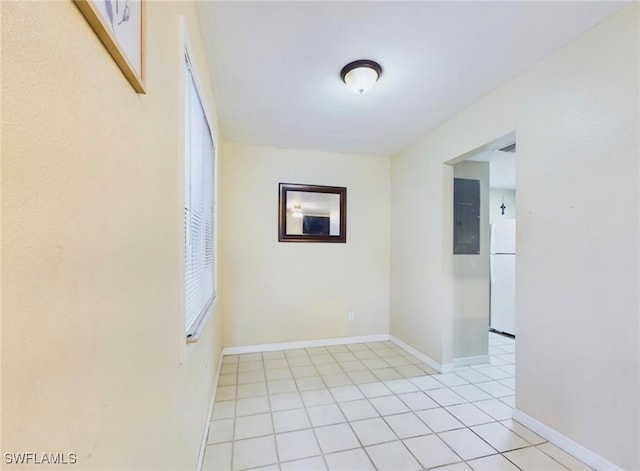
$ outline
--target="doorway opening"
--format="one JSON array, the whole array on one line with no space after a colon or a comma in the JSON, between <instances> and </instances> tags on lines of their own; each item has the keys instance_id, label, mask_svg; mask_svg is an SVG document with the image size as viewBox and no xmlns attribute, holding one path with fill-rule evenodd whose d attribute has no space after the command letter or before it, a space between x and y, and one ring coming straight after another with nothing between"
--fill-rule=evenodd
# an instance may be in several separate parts
<instances>
[{"instance_id":1,"label":"doorway opening","mask_svg":"<svg viewBox=\"0 0 640 471\"><path fill-rule=\"evenodd\" d=\"M489 327L490 331L514 338L516 334L515 311L516 241L516 226L517 222L516 205L516 155L517 147L515 142L495 150L486 150L469 158L468 161L485 162L489 164L489 222L490 234L489 238L490 262L490 300Z\"/></svg>"},{"instance_id":2,"label":"doorway opening","mask_svg":"<svg viewBox=\"0 0 640 471\"><path fill-rule=\"evenodd\" d=\"M516 235L516 159L517 151L515 131L448 162L445 171L445 206L444 233L446 254L445 268L448 280L451 320L451 362L457 375L482 379L476 386L492 397L492 404L499 408L515 406L515 350L516 322L515 299Z\"/></svg>"}]
</instances>

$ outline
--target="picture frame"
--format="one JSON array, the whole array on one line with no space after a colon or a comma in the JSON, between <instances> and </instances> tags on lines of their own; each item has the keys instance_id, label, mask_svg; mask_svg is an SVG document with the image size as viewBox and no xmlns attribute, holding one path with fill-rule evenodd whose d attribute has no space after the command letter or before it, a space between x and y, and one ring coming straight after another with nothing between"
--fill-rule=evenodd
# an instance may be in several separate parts
<instances>
[{"instance_id":1,"label":"picture frame","mask_svg":"<svg viewBox=\"0 0 640 471\"><path fill-rule=\"evenodd\" d=\"M146 0L73 0L76 5L136 92L140 94L146 94L145 71L145 18Z\"/></svg>"},{"instance_id":2,"label":"picture frame","mask_svg":"<svg viewBox=\"0 0 640 471\"><path fill-rule=\"evenodd\" d=\"M279 183L278 242L334 243L346 243L347 219L347 188L343 187L303 184Z\"/></svg>"}]
</instances>

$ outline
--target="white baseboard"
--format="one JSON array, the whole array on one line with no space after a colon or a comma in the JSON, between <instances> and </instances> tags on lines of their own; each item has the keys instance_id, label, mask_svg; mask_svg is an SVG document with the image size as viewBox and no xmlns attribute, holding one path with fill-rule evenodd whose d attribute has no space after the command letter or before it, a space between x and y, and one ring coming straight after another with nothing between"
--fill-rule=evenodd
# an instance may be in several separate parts
<instances>
[{"instance_id":1,"label":"white baseboard","mask_svg":"<svg viewBox=\"0 0 640 471\"><path fill-rule=\"evenodd\" d=\"M403 349L417 358L423 361L427 365L441 373L452 371L454 369L448 370L445 368L449 365L442 365L431 358L390 334L389 339L390 341Z\"/></svg>"},{"instance_id":2,"label":"white baseboard","mask_svg":"<svg viewBox=\"0 0 640 471\"><path fill-rule=\"evenodd\" d=\"M582 461L586 464L599 471L623 471L623 469L597 454L593 452L569 438L552 428L527 414L516 408L513 411L513 420L519 422L547 440Z\"/></svg>"},{"instance_id":3,"label":"white baseboard","mask_svg":"<svg viewBox=\"0 0 640 471\"><path fill-rule=\"evenodd\" d=\"M385 341L389 340L389 334L379 334L376 335L336 338L323 339L278 343L233 347L227 347L223 349L223 355L251 353L275 351L295 349L319 347L338 345L370 342Z\"/></svg>"},{"instance_id":4,"label":"white baseboard","mask_svg":"<svg viewBox=\"0 0 640 471\"><path fill-rule=\"evenodd\" d=\"M479 355L477 356L473 356L457 358L453 359L453 367L456 368L464 367L473 365L486 364L490 363L490 355Z\"/></svg>"},{"instance_id":5,"label":"white baseboard","mask_svg":"<svg viewBox=\"0 0 640 471\"><path fill-rule=\"evenodd\" d=\"M220 375L221 367L224 354L225 353L221 352L220 356L217 370L215 376L213 388L213 392L208 411L207 418L202 438L196 467L196 471L201 471L204 459L208 438L209 426L212 419L213 410L218 383Z\"/></svg>"}]
</instances>

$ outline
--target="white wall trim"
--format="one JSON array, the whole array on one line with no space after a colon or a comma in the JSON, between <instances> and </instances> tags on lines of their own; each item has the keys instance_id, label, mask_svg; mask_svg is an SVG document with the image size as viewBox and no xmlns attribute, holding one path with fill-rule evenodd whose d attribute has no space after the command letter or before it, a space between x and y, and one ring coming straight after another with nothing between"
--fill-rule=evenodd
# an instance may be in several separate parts
<instances>
[{"instance_id":1,"label":"white wall trim","mask_svg":"<svg viewBox=\"0 0 640 471\"><path fill-rule=\"evenodd\" d=\"M534 432L556 445L598 471L623 471L623 469L604 458L581 445L552 428L527 414L516 408L513 411L513 419L529 428Z\"/></svg>"},{"instance_id":2,"label":"white wall trim","mask_svg":"<svg viewBox=\"0 0 640 471\"><path fill-rule=\"evenodd\" d=\"M477 356L473 356L457 358L453 359L453 367L457 368L474 365L485 364L490 364L490 355L479 355Z\"/></svg>"},{"instance_id":3,"label":"white wall trim","mask_svg":"<svg viewBox=\"0 0 640 471\"><path fill-rule=\"evenodd\" d=\"M442 365L431 358L390 334L389 340L406 351L422 361L429 366L434 369L441 373L452 371L453 367L449 365Z\"/></svg>"},{"instance_id":4,"label":"white wall trim","mask_svg":"<svg viewBox=\"0 0 640 471\"><path fill-rule=\"evenodd\" d=\"M223 355L241 354L284 350L304 348L308 348L348 344L382 341L389 341L389 334L380 334L376 335L323 339L299 341L281 343L263 344L246 346L232 347L227 347L223 349Z\"/></svg>"},{"instance_id":5,"label":"white wall trim","mask_svg":"<svg viewBox=\"0 0 640 471\"><path fill-rule=\"evenodd\" d=\"M201 471L204 459L205 454L205 450L207 445L209 428L212 418L214 404L221 368L224 353L221 352L220 356L217 370L215 376L213 388L213 392L210 403L204 430L202 438L196 467L196 471Z\"/></svg>"}]
</instances>

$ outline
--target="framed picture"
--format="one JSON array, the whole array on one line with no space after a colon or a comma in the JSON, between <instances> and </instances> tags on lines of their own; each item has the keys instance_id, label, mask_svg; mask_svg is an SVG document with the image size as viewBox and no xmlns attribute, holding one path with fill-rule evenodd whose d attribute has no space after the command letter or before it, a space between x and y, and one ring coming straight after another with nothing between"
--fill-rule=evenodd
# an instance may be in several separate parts
<instances>
[{"instance_id":1,"label":"framed picture","mask_svg":"<svg viewBox=\"0 0 640 471\"><path fill-rule=\"evenodd\" d=\"M347 191L346 187L341 187L301 184L279 183L279 242L336 243L346 243L346 201Z\"/></svg>"},{"instance_id":2,"label":"framed picture","mask_svg":"<svg viewBox=\"0 0 640 471\"><path fill-rule=\"evenodd\" d=\"M145 90L145 0L73 0L92 28L137 93L144 94Z\"/></svg>"}]
</instances>

